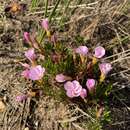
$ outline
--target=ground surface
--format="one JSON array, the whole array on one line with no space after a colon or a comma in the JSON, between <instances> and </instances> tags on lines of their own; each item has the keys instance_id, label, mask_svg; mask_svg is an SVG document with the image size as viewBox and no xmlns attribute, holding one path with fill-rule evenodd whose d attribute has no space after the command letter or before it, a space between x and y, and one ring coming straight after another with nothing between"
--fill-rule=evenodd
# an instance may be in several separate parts
<instances>
[{"instance_id":1,"label":"ground surface","mask_svg":"<svg viewBox=\"0 0 130 130\"><path fill-rule=\"evenodd\" d=\"M23 54L26 48L23 42L22 36L24 31L34 31L38 28L35 27L43 17L39 10L34 12L25 11L25 14L17 14L11 18L7 16L4 11L4 7L9 3L5 1L0 3L0 86L0 101L5 104L5 109L0 114L0 130L24 130L28 127L31 130L81 130L85 129L91 130L91 125L87 124L91 119L93 125L95 122L87 112L82 110L79 106L73 103L66 103L58 101L51 97L43 95L38 99L32 98L28 98L27 102L21 103L17 103L15 100L15 96L20 93L23 93L30 88L31 88L32 84L31 82L26 82L20 77L21 68L18 63L18 60L24 58ZM91 10L82 8L75 10L75 12L65 25L64 31L57 29L57 26L54 26L54 29L59 31L60 34L58 38L64 42L66 42L70 45L73 45L73 40L74 42L78 35L80 35L91 41L87 44L90 46L99 43L106 46L107 49L112 48L110 54L115 55L111 60L114 66L114 69L109 79L114 79L113 84L114 88L109 98L108 105L111 112L112 122L109 124L105 124L103 130L130 130L130 88L130 75L129 71L130 63L130 25L130 11L129 9L130 5L129 0L110 2L109 0L103 5L92 6L96 8ZM88 2L92 4L92 1ZM99 9L97 12L97 7ZM67 38L63 37L66 36Z\"/></svg>"}]
</instances>

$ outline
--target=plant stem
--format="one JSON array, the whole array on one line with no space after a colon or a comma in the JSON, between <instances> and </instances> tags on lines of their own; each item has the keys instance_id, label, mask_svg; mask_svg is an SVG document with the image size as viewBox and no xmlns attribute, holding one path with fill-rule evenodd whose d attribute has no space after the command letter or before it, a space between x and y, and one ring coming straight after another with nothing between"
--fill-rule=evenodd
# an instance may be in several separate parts
<instances>
[{"instance_id":1,"label":"plant stem","mask_svg":"<svg viewBox=\"0 0 130 130\"><path fill-rule=\"evenodd\" d=\"M61 0L57 0L57 1L48 19L49 21L50 23L51 21L51 20L59 4ZM40 43L40 45L43 40L46 32L44 31L42 31L42 35L39 43ZM47 1L48 1L49 0L47 0Z\"/></svg>"},{"instance_id":2,"label":"plant stem","mask_svg":"<svg viewBox=\"0 0 130 130\"><path fill-rule=\"evenodd\" d=\"M46 17L47 16L48 6L48 0L46 0L45 3L45 12L44 16Z\"/></svg>"}]
</instances>

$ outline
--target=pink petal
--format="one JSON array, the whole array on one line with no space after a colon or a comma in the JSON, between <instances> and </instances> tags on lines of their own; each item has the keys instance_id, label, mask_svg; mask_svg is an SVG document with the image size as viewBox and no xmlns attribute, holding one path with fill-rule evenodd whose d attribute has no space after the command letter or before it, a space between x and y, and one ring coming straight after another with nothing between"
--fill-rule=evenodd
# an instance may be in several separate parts
<instances>
[{"instance_id":1,"label":"pink petal","mask_svg":"<svg viewBox=\"0 0 130 130\"><path fill-rule=\"evenodd\" d=\"M28 32L24 32L24 38L28 44L29 43L31 42L30 38L30 34Z\"/></svg>"},{"instance_id":2,"label":"pink petal","mask_svg":"<svg viewBox=\"0 0 130 130\"><path fill-rule=\"evenodd\" d=\"M54 33L51 37L51 41L54 43L56 43L57 42L57 38L55 34Z\"/></svg>"},{"instance_id":3,"label":"pink petal","mask_svg":"<svg viewBox=\"0 0 130 130\"><path fill-rule=\"evenodd\" d=\"M93 79L88 79L86 83L86 85L89 91L92 91L95 87L95 80Z\"/></svg>"},{"instance_id":4,"label":"pink petal","mask_svg":"<svg viewBox=\"0 0 130 130\"><path fill-rule=\"evenodd\" d=\"M73 82L72 80L73 86L73 88L75 95L80 95L80 93L82 89L82 87L78 81L74 80Z\"/></svg>"},{"instance_id":5,"label":"pink petal","mask_svg":"<svg viewBox=\"0 0 130 130\"><path fill-rule=\"evenodd\" d=\"M24 95L20 95L16 96L16 100L17 102L21 102L27 99L27 95L23 94Z\"/></svg>"},{"instance_id":6,"label":"pink petal","mask_svg":"<svg viewBox=\"0 0 130 130\"><path fill-rule=\"evenodd\" d=\"M88 48L85 46L79 46L75 51L75 52L80 54L83 55L87 55L88 51Z\"/></svg>"},{"instance_id":7,"label":"pink petal","mask_svg":"<svg viewBox=\"0 0 130 130\"><path fill-rule=\"evenodd\" d=\"M30 68L30 65L29 64L20 62L21 65L26 68Z\"/></svg>"},{"instance_id":8,"label":"pink petal","mask_svg":"<svg viewBox=\"0 0 130 130\"><path fill-rule=\"evenodd\" d=\"M27 69L25 70L20 74L24 77L24 78L29 79L29 70Z\"/></svg>"},{"instance_id":9,"label":"pink petal","mask_svg":"<svg viewBox=\"0 0 130 130\"><path fill-rule=\"evenodd\" d=\"M36 55L34 51L34 48L30 48L32 49L27 50L25 53L26 58L30 60L31 62L35 60L36 59Z\"/></svg>"},{"instance_id":10,"label":"pink petal","mask_svg":"<svg viewBox=\"0 0 130 130\"><path fill-rule=\"evenodd\" d=\"M70 90L69 89L66 93L67 96L71 98L75 97L74 96L72 91Z\"/></svg>"},{"instance_id":11,"label":"pink petal","mask_svg":"<svg viewBox=\"0 0 130 130\"><path fill-rule=\"evenodd\" d=\"M64 84L64 88L65 90L69 90L73 89L73 83L70 81L69 81Z\"/></svg>"},{"instance_id":12,"label":"pink petal","mask_svg":"<svg viewBox=\"0 0 130 130\"><path fill-rule=\"evenodd\" d=\"M38 80L42 79L43 76L45 72L45 68L43 68L39 65L38 65L35 67L30 68L29 74L29 78L32 80Z\"/></svg>"},{"instance_id":13,"label":"pink petal","mask_svg":"<svg viewBox=\"0 0 130 130\"><path fill-rule=\"evenodd\" d=\"M94 56L97 58L102 58L105 54L105 49L103 47L99 46L95 48L95 52Z\"/></svg>"},{"instance_id":14,"label":"pink petal","mask_svg":"<svg viewBox=\"0 0 130 130\"><path fill-rule=\"evenodd\" d=\"M87 98L87 90L83 88L80 94L80 97L84 99L86 96Z\"/></svg>"},{"instance_id":15,"label":"pink petal","mask_svg":"<svg viewBox=\"0 0 130 130\"><path fill-rule=\"evenodd\" d=\"M41 24L43 28L47 31L49 28L49 23L48 19L43 19Z\"/></svg>"},{"instance_id":16,"label":"pink petal","mask_svg":"<svg viewBox=\"0 0 130 130\"><path fill-rule=\"evenodd\" d=\"M62 74L58 74L58 76L57 74L55 80L60 83L64 82L68 79L67 78L66 76Z\"/></svg>"},{"instance_id":17,"label":"pink petal","mask_svg":"<svg viewBox=\"0 0 130 130\"><path fill-rule=\"evenodd\" d=\"M32 42L32 46L37 49L39 49L39 44L35 36L33 35L31 38Z\"/></svg>"},{"instance_id":18,"label":"pink petal","mask_svg":"<svg viewBox=\"0 0 130 130\"><path fill-rule=\"evenodd\" d=\"M67 92L67 96L70 97L76 97L80 96L81 90L82 92L82 87L78 81L74 80L75 81L70 82L72 81L68 81L68 82L64 84L64 87Z\"/></svg>"},{"instance_id":19,"label":"pink petal","mask_svg":"<svg viewBox=\"0 0 130 130\"><path fill-rule=\"evenodd\" d=\"M99 65L99 66L101 73L103 73L105 75L109 74L108 73L112 68L111 64L109 63L103 63Z\"/></svg>"}]
</instances>

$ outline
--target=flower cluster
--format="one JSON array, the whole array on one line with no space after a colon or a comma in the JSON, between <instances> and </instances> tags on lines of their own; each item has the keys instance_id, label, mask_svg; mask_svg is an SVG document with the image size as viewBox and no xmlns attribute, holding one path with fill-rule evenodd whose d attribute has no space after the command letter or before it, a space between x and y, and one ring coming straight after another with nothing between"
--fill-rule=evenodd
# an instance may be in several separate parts
<instances>
[{"instance_id":1,"label":"flower cluster","mask_svg":"<svg viewBox=\"0 0 130 130\"><path fill-rule=\"evenodd\" d=\"M98 64L99 68L101 75L100 73L100 78L98 82L97 79L91 78L90 79L87 75L88 78L86 80L86 85L82 87L80 83L77 80L69 81L73 79L67 78L69 77L62 74L58 74L55 79L57 82L64 83L64 88L66 91L66 95L71 98L80 96L80 97L84 98L87 97L88 94L86 93L93 93L95 92L97 83L99 83L103 82L105 78L108 73L112 68L110 63L100 63ZM74 50L75 52L75 53L79 54L83 65L84 61L86 65L86 61L85 58L86 60L89 56L89 59L93 59L90 61L91 65L91 69L105 54L105 50L102 46L98 46L94 49L94 53L92 54L90 53L89 55L89 49L85 46L80 46Z\"/></svg>"},{"instance_id":2,"label":"flower cluster","mask_svg":"<svg viewBox=\"0 0 130 130\"><path fill-rule=\"evenodd\" d=\"M36 56L34 48L35 49L40 50L40 52L42 52L42 48L37 40L34 35L30 35L30 33L26 32L24 32L24 38L26 42L30 45L30 49L25 52L25 56L30 62L30 64L25 63L21 63L21 65L26 69L22 72L22 76L27 79L30 79L35 81L36 80L41 80L44 75L45 71L45 68L40 65L37 65L36 60L37 56ZM41 25L46 32L48 37L50 37L49 24L49 23L48 19L43 19L41 23ZM55 39L54 35L52 39L55 40Z\"/></svg>"},{"instance_id":3,"label":"flower cluster","mask_svg":"<svg viewBox=\"0 0 130 130\"><path fill-rule=\"evenodd\" d=\"M107 75L112 68L111 64L110 63L102 62L102 59L105 55L106 51L102 46L98 46L93 49L93 51L86 46L78 46L80 47L74 49L72 54L73 56L72 60L74 60L77 58L78 58L77 62L75 62L74 61L74 65L77 65L76 63L80 61L80 63L77 64L79 65L83 65L85 66L85 70L83 67L80 71L76 70L78 72L73 76L68 76L61 73L56 75L55 80L59 83L64 83L64 88L66 92L66 95L71 98L77 97L86 98L90 93L90 95L96 93L96 86L104 81ZM22 76L27 79L30 79L34 81L36 80L41 81L45 73L45 68L40 65L38 65L36 61L37 57L37 56L35 53L35 49L39 51L40 53L45 51L41 46L35 37L27 32L24 33L24 38L29 45L30 45L30 49L25 52L25 57L28 59L29 63L30 64L25 63L21 63L21 64L24 68L24 71L22 72ZM54 48L52 49L56 49L57 46L55 46L57 40L55 34L51 35L50 30L49 23L48 19L43 19L41 23L41 25L44 30L49 41L54 43ZM94 74L93 68L96 66L98 66L98 70L96 74L100 76L93 76L93 72ZM20 96L22 97L18 97L17 100L22 100L26 98L26 96ZM75 75L79 72L80 72L79 75ZM91 76L87 73L92 73ZM79 57L77 56L78 54L79 56ZM81 81L82 79L82 83Z\"/></svg>"},{"instance_id":4,"label":"flower cluster","mask_svg":"<svg viewBox=\"0 0 130 130\"><path fill-rule=\"evenodd\" d=\"M34 48L32 48L28 50L25 52L25 57L30 61L31 65L30 65L26 63L23 64L22 62L22 66L26 69L22 72L22 76L27 79L30 79L35 81L36 80L41 80L45 72L45 68L40 65L37 65L36 62L36 55L34 51Z\"/></svg>"}]
</instances>

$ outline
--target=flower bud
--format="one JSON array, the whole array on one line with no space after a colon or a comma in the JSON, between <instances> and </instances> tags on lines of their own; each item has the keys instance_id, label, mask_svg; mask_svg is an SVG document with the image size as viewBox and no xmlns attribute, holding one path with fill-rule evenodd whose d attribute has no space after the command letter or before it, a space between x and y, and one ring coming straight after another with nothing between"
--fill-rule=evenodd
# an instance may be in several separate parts
<instances>
[{"instance_id":1,"label":"flower bud","mask_svg":"<svg viewBox=\"0 0 130 130\"><path fill-rule=\"evenodd\" d=\"M80 96L80 97L84 99L86 96L87 98L87 90L83 88L81 91Z\"/></svg>"},{"instance_id":2,"label":"flower bud","mask_svg":"<svg viewBox=\"0 0 130 130\"><path fill-rule=\"evenodd\" d=\"M95 88L95 83L96 83L94 79L88 79L86 83L86 85L88 89L90 92L94 90Z\"/></svg>"},{"instance_id":3,"label":"flower bud","mask_svg":"<svg viewBox=\"0 0 130 130\"><path fill-rule=\"evenodd\" d=\"M103 47L99 46L95 48L95 52L94 56L97 58L102 58L105 54L105 49Z\"/></svg>"},{"instance_id":4,"label":"flower bud","mask_svg":"<svg viewBox=\"0 0 130 130\"><path fill-rule=\"evenodd\" d=\"M48 19L43 19L41 24L43 28L47 31L49 30L49 23Z\"/></svg>"}]
</instances>

